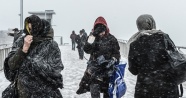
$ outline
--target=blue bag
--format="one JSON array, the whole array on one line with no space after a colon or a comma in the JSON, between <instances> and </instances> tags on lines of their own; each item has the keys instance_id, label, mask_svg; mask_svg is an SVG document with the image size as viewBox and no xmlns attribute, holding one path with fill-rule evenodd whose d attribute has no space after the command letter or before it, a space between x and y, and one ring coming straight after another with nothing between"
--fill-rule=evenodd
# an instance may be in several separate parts
<instances>
[{"instance_id":1,"label":"blue bag","mask_svg":"<svg viewBox=\"0 0 186 98\"><path fill-rule=\"evenodd\" d=\"M108 91L110 98L121 98L125 93L127 88L125 83L124 80L124 76L125 68L127 63L125 61L121 60L120 61L120 62L117 66L116 64L116 69L113 73L113 74L110 78L109 86Z\"/></svg>"}]
</instances>

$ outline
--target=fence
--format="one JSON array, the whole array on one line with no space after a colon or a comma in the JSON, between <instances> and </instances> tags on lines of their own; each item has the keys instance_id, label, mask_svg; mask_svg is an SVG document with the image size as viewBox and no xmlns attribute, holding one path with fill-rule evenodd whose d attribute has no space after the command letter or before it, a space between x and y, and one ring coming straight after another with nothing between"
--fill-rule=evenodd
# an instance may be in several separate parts
<instances>
[{"instance_id":1,"label":"fence","mask_svg":"<svg viewBox=\"0 0 186 98\"><path fill-rule=\"evenodd\" d=\"M120 52L121 56L126 57L127 57L127 50L126 52L127 48L127 40L118 39L118 41L120 48ZM182 46L176 46L179 51L184 54L185 54L186 57L186 47Z\"/></svg>"},{"instance_id":2,"label":"fence","mask_svg":"<svg viewBox=\"0 0 186 98\"><path fill-rule=\"evenodd\" d=\"M127 48L127 40L118 39L118 41L120 48L120 53L122 57L127 57L127 50L126 52Z\"/></svg>"},{"instance_id":3,"label":"fence","mask_svg":"<svg viewBox=\"0 0 186 98\"><path fill-rule=\"evenodd\" d=\"M61 36L54 36L54 40L59 44L57 45L63 45L63 37Z\"/></svg>"},{"instance_id":4,"label":"fence","mask_svg":"<svg viewBox=\"0 0 186 98\"><path fill-rule=\"evenodd\" d=\"M4 59L9 55L7 54L11 51L12 45L13 44L4 44L0 45L0 70L4 69L3 68L4 63Z\"/></svg>"}]
</instances>

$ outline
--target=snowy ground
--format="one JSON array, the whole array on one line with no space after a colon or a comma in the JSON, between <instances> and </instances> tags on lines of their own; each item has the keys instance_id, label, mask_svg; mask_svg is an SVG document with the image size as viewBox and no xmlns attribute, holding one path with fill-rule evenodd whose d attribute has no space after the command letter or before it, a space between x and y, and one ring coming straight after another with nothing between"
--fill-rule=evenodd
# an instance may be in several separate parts
<instances>
[{"instance_id":1,"label":"snowy ground","mask_svg":"<svg viewBox=\"0 0 186 98\"><path fill-rule=\"evenodd\" d=\"M64 98L91 98L90 95L90 93L82 94L83 95L78 95L75 93L78 88L79 83L81 79L86 68L86 62L88 62L84 59L85 60L79 60L77 49L76 51L72 51L71 48L71 46L60 46L62 56L62 60L65 68L64 69L62 72L64 81L64 89L60 90ZM127 91L124 97L121 98L135 98L133 97L134 93L134 89L136 80L136 76L133 76L127 69L127 67L126 66L125 79L127 86ZM3 71L0 71L0 95L1 97L2 91L11 83L5 79ZM184 97L182 98L186 98L186 83L183 85L184 89ZM90 57L88 56L90 55L85 55L86 58Z\"/></svg>"}]
</instances>

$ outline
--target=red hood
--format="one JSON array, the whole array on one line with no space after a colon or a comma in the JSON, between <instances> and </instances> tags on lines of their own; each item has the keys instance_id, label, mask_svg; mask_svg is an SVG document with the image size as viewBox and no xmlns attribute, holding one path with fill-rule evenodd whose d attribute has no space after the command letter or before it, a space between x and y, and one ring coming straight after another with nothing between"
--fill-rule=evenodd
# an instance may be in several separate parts
<instances>
[{"instance_id":1,"label":"red hood","mask_svg":"<svg viewBox=\"0 0 186 98\"><path fill-rule=\"evenodd\" d=\"M99 17L95 20L94 26L93 28L93 32L94 30L95 25L100 24L101 24L105 25L107 29L106 32L107 33L109 33L109 28L108 28L106 20L101 16Z\"/></svg>"}]
</instances>

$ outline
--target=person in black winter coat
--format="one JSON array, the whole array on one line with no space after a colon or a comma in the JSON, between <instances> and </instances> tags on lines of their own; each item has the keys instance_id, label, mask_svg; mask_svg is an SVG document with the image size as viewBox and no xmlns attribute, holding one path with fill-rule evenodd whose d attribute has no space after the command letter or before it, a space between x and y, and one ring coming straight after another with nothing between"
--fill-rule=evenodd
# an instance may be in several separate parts
<instances>
[{"instance_id":1,"label":"person in black winter coat","mask_svg":"<svg viewBox=\"0 0 186 98\"><path fill-rule=\"evenodd\" d=\"M77 34L76 36L75 31L72 31L72 34L70 36L72 43L72 50L75 50L75 43Z\"/></svg>"},{"instance_id":2,"label":"person in black winter coat","mask_svg":"<svg viewBox=\"0 0 186 98\"><path fill-rule=\"evenodd\" d=\"M120 51L119 53L120 48L117 40L113 35L109 33L109 29L105 20L103 17L98 17L95 22L93 30L93 36L90 35L87 40L84 46L84 51L89 54L90 54L90 58L89 59L87 68L81 81L79 85L79 88L76 93L79 94L86 93L84 92L90 91L91 95L92 98L100 98L100 92L102 92L104 96L104 98L109 98L108 92L109 82L109 78L112 73L114 69L115 64L118 64L120 59Z\"/></svg>"},{"instance_id":3,"label":"person in black winter coat","mask_svg":"<svg viewBox=\"0 0 186 98\"><path fill-rule=\"evenodd\" d=\"M9 36L13 36L14 37L13 42L15 42L20 36L24 35L23 32L23 30L18 30L18 28L15 28L11 30L15 32L13 33L8 33Z\"/></svg>"},{"instance_id":4,"label":"person in black winter coat","mask_svg":"<svg viewBox=\"0 0 186 98\"><path fill-rule=\"evenodd\" d=\"M64 67L61 60L61 53L57 43L53 40L53 31L49 22L45 20L41 20L38 16L34 15L31 15L25 19L25 25L24 32L26 35L19 37L14 43L11 51L8 56L5 60L4 65L4 69L5 77L11 82L17 81L16 82L16 87L18 94L18 98L62 98L62 96L58 88L63 88L63 81L61 73ZM9 93L5 90L2 95L3 98L8 98Z\"/></svg>"},{"instance_id":5,"label":"person in black winter coat","mask_svg":"<svg viewBox=\"0 0 186 98\"><path fill-rule=\"evenodd\" d=\"M133 36L130 39L130 46L128 58L129 66L129 70L133 75L137 75L137 82L135 87L135 91L134 98L179 98L179 94L177 84L175 80L175 74L173 70L171 70L170 59L167 50L173 50L176 48L174 44L167 34L162 32L161 30L155 30L156 28L155 22L152 16L150 15L145 14L138 17L137 21L136 21L139 32L138 32Z\"/></svg>"},{"instance_id":6,"label":"person in black winter coat","mask_svg":"<svg viewBox=\"0 0 186 98\"><path fill-rule=\"evenodd\" d=\"M86 38L86 37L83 32L84 31L80 30L80 34L76 36L76 39L77 47L79 55L79 59L83 60L84 54L83 48L85 44Z\"/></svg>"},{"instance_id":7,"label":"person in black winter coat","mask_svg":"<svg viewBox=\"0 0 186 98\"><path fill-rule=\"evenodd\" d=\"M87 34L84 29L80 30L82 31L86 38L87 38Z\"/></svg>"}]
</instances>

